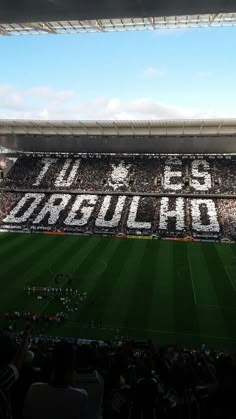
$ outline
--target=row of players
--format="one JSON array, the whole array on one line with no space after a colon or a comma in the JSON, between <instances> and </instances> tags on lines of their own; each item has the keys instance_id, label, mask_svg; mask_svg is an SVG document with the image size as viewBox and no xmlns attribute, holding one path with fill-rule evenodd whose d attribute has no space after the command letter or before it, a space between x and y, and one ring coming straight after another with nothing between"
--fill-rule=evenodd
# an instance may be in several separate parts
<instances>
[{"instance_id":1,"label":"row of players","mask_svg":"<svg viewBox=\"0 0 236 419\"><path fill-rule=\"evenodd\" d=\"M92 158L82 159L76 157L64 158L45 158L24 156L19 158L2 183L2 185L13 189L20 188L64 189L68 190L99 191L148 192L162 192L181 191L197 193L209 192L214 193L235 193L236 156L221 156L221 159L213 156L194 157L172 156L158 159L154 156L140 155L132 158L128 156Z\"/></svg>"},{"instance_id":2,"label":"row of players","mask_svg":"<svg viewBox=\"0 0 236 419\"><path fill-rule=\"evenodd\" d=\"M37 323L40 321L51 322L49 323L55 322L59 325L65 322L66 318L66 316L64 312L59 312L54 315L32 312L23 312L16 311L12 312L5 312L3 317L7 320L24 320L31 321Z\"/></svg>"},{"instance_id":3,"label":"row of players","mask_svg":"<svg viewBox=\"0 0 236 419\"><path fill-rule=\"evenodd\" d=\"M49 296L54 295L60 296L69 295L78 296L79 298L83 297L86 298L87 296L87 292L80 293L78 289L68 288L61 288L47 287L37 286L29 287L31 286L26 286L25 288L24 286L24 290L28 295L35 294L39 295L41 294Z\"/></svg>"},{"instance_id":4,"label":"row of players","mask_svg":"<svg viewBox=\"0 0 236 419\"><path fill-rule=\"evenodd\" d=\"M63 306L63 310L58 312L54 315L55 314L46 314L34 312L26 311L22 312L18 311L5 312L3 317L7 320L14 321L14 327L16 327L16 320L27 320L34 323L38 324L43 322L49 325L57 324L59 326L65 322L68 318L70 314L74 312L78 312L81 305L86 300L87 296L87 292L79 293L79 291L71 288L59 288L47 287L35 286L31 287L27 286L23 289L28 295L35 294L40 300L45 296L52 298L60 297L60 300Z\"/></svg>"}]
</instances>

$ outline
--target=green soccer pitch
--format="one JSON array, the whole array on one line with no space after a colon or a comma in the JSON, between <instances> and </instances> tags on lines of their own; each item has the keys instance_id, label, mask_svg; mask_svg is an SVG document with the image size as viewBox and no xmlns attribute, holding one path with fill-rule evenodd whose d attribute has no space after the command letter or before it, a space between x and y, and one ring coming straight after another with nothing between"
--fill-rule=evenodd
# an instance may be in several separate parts
<instances>
[{"instance_id":1,"label":"green soccer pitch","mask_svg":"<svg viewBox=\"0 0 236 419\"><path fill-rule=\"evenodd\" d=\"M1 233L0 238L0 326L6 326L7 321L2 314L7 311L28 311L52 315L64 309L62 303L44 299L39 301L36 295L27 295L24 289L28 281L31 287L35 286L56 287L55 278L56 273L71 273L72 287L88 294L87 299L76 312L70 313L67 321L61 326L50 326L44 330L35 330L35 333L45 333L49 335L72 336L95 339L109 339L119 336L141 339L151 338L161 344L174 342L189 347L204 344L217 349L235 349L236 341L236 246L231 244L193 243L166 241L74 236L58 236L54 235ZM69 286L65 283L59 286Z\"/></svg>"}]
</instances>

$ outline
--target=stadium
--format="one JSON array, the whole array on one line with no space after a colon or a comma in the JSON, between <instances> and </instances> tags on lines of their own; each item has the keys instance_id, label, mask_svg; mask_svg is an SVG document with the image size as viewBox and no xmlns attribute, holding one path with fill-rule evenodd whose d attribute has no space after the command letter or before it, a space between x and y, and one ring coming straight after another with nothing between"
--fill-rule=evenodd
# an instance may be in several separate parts
<instances>
[{"instance_id":1,"label":"stadium","mask_svg":"<svg viewBox=\"0 0 236 419\"><path fill-rule=\"evenodd\" d=\"M220 376L216 376L220 363L228 359L224 353L234 352L236 341L236 182L236 119L132 120L78 120L19 120L1 119L0 124L0 260L1 267L0 327L16 339L27 321L33 328L30 346L41 368L45 359L42 353L62 341L77 344L81 359L89 357L81 348L87 348L100 372L104 366L106 390L103 405L103 416L78 416L86 418L205 418L234 418L234 408L216 402L217 394L222 398ZM5 5L0 20L0 36L144 30L153 30L189 27L234 26L236 21L235 4L213 1L207 6L203 1L190 7L184 0L179 7L166 8L163 2L157 7L151 2L130 1L112 8L105 1L99 10L95 4L80 9L73 1L59 9L52 3L42 1L38 11L31 4L16 13ZM121 386L114 399L108 388L117 389L111 379L115 369L135 396L127 395ZM14 419L37 417L27 412L25 417L13 410ZM180 360L194 370L195 378L180 364ZM227 376L235 365L233 359L224 371ZM152 387L143 387L143 380L152 379ZM180 390L183 371L187 373L183 381L184 397ZM136 368L136 380L134 385L130 370ZM154 348L156 344L164 348L158 355ZM211 392L209 382L220 387ZM124 409L117 407L117 396Z\"/></svg>"}]
</instances>

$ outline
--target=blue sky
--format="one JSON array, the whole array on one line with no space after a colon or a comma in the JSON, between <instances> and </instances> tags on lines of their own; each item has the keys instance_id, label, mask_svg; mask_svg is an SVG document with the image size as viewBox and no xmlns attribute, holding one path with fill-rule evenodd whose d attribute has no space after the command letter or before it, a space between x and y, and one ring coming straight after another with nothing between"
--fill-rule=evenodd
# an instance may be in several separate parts
<instances>
[{"instance_id":1,"label":"blue sky","mask_svg":"<svg viewBox=\"0 0 236 419\"><path fill-rule=\"evenodd\" d=\"M1 64L0 69L0 118L75 119L144 119L236 117L236 56L235 52L236 40L236 28L211 28L207 29L160 31L150 31L115 33L102 33L78 35L48 35L36 36L0 37Z\"/></svg>"}]
</instances>

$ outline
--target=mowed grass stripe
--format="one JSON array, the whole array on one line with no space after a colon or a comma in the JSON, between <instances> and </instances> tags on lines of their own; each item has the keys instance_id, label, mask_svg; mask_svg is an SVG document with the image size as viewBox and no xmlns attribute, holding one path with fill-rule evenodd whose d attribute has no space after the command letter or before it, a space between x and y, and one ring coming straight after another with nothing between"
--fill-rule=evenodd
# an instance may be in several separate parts
<instances>
[{"instance_id":1,"label":"mowed grass stripe","mask_svg":"<svg viewBox=\"0 0 236 419\"><path fill-rule=\"evenodd\" d=\"M200 243L189 243L187 248L193 284L194 284L196 297L200 331L200 335L204 337L208 334L211 335L217 335L224 336L226 332L225 328L225 324L221 309L218 305L218 301L215 289L210 279L210 273Z\"/></svg>"},{"instance_id":2,"label":"mowed grass stripe","mask_svg":"<svg viewBox=\"0 0 236 419\"><path fill-rule=\"evenodd\" d=\"M111 301L111 304L106 306L106 307L103 311L103 317L109 324L116 328L126 327L127 323L127 319L131 311L130 302L132 299L133 292L136 282L143 260L143 256L145 248L145 243L141 240L130 239L129 249L128 253L123 261L123 265L120 274L115 283L110 297ZM109 317L112 318L112 325L109 319ZM145 287L145 280L143 283L143 287ZM136 309L133 315L136 316Z\"/></svg>"},{"instance_id":3,"label":"mowed grass stripe","mask_svg":"<svg viewBox=\"0 0 236 419\"><path fill-rule=\"evenodd\" d=\"M58 259L59 263L57 263L55 258L54 263L57 268L57 273L65 273L72 274L72 284L64 283L63 288L77 288L80 292L86 290L87 290L87 281L83 288L81 279L80 270L81 265L87 260L91 258L91 254L94 255L97 251L102 252L102 247L100 243L101 239L88 237L74 237L75 241L71 242L70 248L67 248L62 255ZM61 304L56 302L52 302L46 307L48 312L54 313L61 310ZM72 316L76 319L77 315ZM68 236L67 240L70 238Z\"/></svg>"},{"instance_id":4,"label":"mowed grass stripe","mask_svg":"<svg viewBox=\"0 0 236 419\"><path fill-rule=\"evenodd\" d=\"M159 245L155 245L155 243L150 240L139 240L143 249L140 256L139 267L136 271L136 275L134 279L134 283L133 290L126 302L127 306L127 312L124 326L128 328L136 327L140 329L143 337L146 336L146 330L149 326L150 318L154 324L157 318L156 314L156 310L151 313L152 307L151 301L153 292L155 285L155 267L156 259L154 255L158 253ZM128 257L127 262L129 266L129 271L132 272L133 266ZM139 246L138 241L134 240L135 246ZM153 319L153 315L155 315L155 319Z\"/></svg>"},{"instance_id":5,"label":"mowed grass stripe","mask_svg":"<svg viewBox=\"0 0 236 419\"><path fill-rule=\"evenodd\" d=\"M5 309L9 309L9 305L16 310L18 306L19 307L26 308L27 306L26 294L25 296L23 289L27 280L25 274L29 266L34 266L34 261L38 260L39 256L43 250L46 251L55 243L55 238L51 237L51 238L45 245L44 238L37 239L37 241L33 240L33 244L31 239L26 243L18 254L14 259L14 263L10 265L5 265L2 272L3 278L1 281L1 296L8 295L8 299L1 299L2 307L5 307ZM10 294L8 291L9 287L11 290ZM31 277L28 277L29 282L30 281Z\"/></svg>"},{"instance_id":6,"label":"mowed grass stripe","mask_svg":"<svg viewBox=\"0 0 236 419\"><path fill-rule=\"evenodd\" d=\"M190 265L190 269L197 303L197 305L217 305L218 303L217 295L215 293L215 289L211 282L212 281L208 281L210 273L204 255L203 250L200 243L189 243L187 247L188 257Z\"/></svg>"},{"instance_id":7,"label":"mowed grass stripe","mask_svg":"<svg viewBox=\"0 0 236 419\"><path fill-rule=\"evenodd\" d=\"M236 303L236 295L233 291L232 284L231 284L224 266L224 264L218 253L217 249L217 245L202 243L201 245L210 274L210 278L214 287L218 300L218 304L224 307L229 306L233 307Z\"/></svg>"},{"instance_id":8,"label":"mowed grass stripe","mask_svg":"<svg viewBox=\"0 0 236 419\"><path fill-rule=\"evenodd\" d=\"M162 330L165 332L174 333L175 329L174 320L174 292L173 273L174 269L173 256L173 242L168 241L164 241L159 244L158 250L153 256L155 261L154 270L154 286L151 297L151 307L149 324L149 328L152 329ZM160 335L162 342L164 336Z\"/></svg>"},{"instance_id":9,"label":"mowed grass stripe","mask_svg":"<svg viewBox=\"0 0 236 419\"><path fill-rule=\"evenodd\" d=\"M235 312L234 308L236 303L236 296L231 285L226 271L225 271L223 263L219 256L215 245L201 243L204 253L209 269L210 274L211 274L210 278L214 286L216 294L218 299L218 303L221 307L222 315L224 319L225 327L225 335L236 339Z\"/></svg>"},{"instance_id":10,"label":"mowed grass stripe","mask_svg":"<svg viewBox=\"0 0 236 419\"><path fill-rule=\"evenodd\" d=\"M67 324L59 329L51 328L45 333L71 335L79 332L81 337L114 337L115 329L118 325L122 334L128 334L135 337L152 337L162 342L173 340L182 344L192 345L203 343L224 349L231 348L236 341L235 320L235 296L229 276L233 279L234 273L234 254L236 258L236 246L230 245L198 244L137 240L122 240L98 237L58 236L11 234L0 234L0 254L1 272L0 283L1 287L0 300L1 311L19 309L41 311L47 301L37 302L36 298L26 296L22 291L27 279L38 285L51 284L54 274L49 274L49 265L55 266L55 272L73 272L73 286L88 292L88 303L82 307L82 318L80 312L71 314ZM84 322L94 319L97 323L102 318L104 329L88 329L79 327L79 321ZM135 306L135 301L141 301L144 293L144 300L149 301L146 318L141 311L130 309ZM52 303L45 310L53 313L64 308L60 304ZM193 279L197 302L197 307L194 303L191 279ZM198 302L215 302L207 307ZM192 310L198 308L197 318ZM208 252L209 246L215 250ZM134 299L133 291L138 293ZM110 325L110 330L105 327ZM150 291L146 291L146 285Z\"/></svg>"},{"instance_id":11,"label":"mowed grass stripe","mask_svg":"<svg viewBox=\"0 0 236 419\"><path fill-rule=\"evenodd\" d=\"M40 242L41 245L38 252L35 252L27 257L22 265L21 273L24 283L29 282L30 286L37 286L45 284L49 286L51 281L49 268L51 261L54 256L58 257L58 253L63 250L66 242L62 240L61 242L54 236L47 236L46 241L42 238ZM28 242L27 244L29 248L33 248L36 244Z\"/></svg>"},{"instance_id":12,"label":"mowed grass stripe","mask_svg":"<svg viewBox=\"0 0 236 419\"><path fill-rule=\"evenodd\" d=\"M223 264L229 280L234 292L236 293L236 256L234 250L235 245L231 245L225 244L224 245L218 246L216 248L219 256L222 261Z\"/></svg>"},{"instance_id":13,"label":"mowed grass stripe","mask_svg":"<svg viewBox=\"0 0 236 419\"><path fill-rule=\"evenodd\" d=\"M50 236L50 239L47 241L45 241L44 237L40 235L35 238L34 236L29 236L28 240L26 240L22 243L18 243L17 249L13 257L4 264L1 269L1 274L5 275L7 274L9 278L13 277L13 278L17 276L17 273L25 272L30 264L32 264L40 258L42 252L46 249L50 248L53 242L57 242L55 236Z\"/></svg>"},{"instance_id":14,"label":"mowed grass stripe","mask_svg":"<svg viewBox=\"0 0 236 419\"><path fill-rule=\"evenodd\" d=\"M96 238L86 237L77 237L72 248L71 249L70 254L67 259L67 264L63 263L63 265L61 268L62 272L66 272L72 276L72 288L81 288L80 273L80 268L83 263L86 259L91 257L90 255L100 247L101 245L100 239ZM57 271L59 273L58 269L61 267L61 261L58 266L56 263ZM64 254L63 259L67 256Z\"/></svg>"},{"instance_id":15,"label":"mowed grass stripe","mask_svg":"<svg viewBox=\"0 0 236 419\"><path fill-rule=\"evenodd\" d=\"M89 241L89 237L86 237L81 240L76 236L69 236L67 237L58 237L58 244L63 241L63 245L60 250L56 249L54 256L51 260L50 269L51 281L50 286L57 288L71 288L73 284L68 284L67 278L63 279L62 283L56 284L54 281L56 274L61 273L72 274L76 262L77 264L78 251L83 249L85 246L87 254L88 249L86 245ZM54 315L56 312L61 311L62 307L61 302L57 300L53 301L55 300L44 303L40 311L42 313L50 314ZM89 250L93 244L94 245L91 240Z\"/></svg>"},{"instance_id":16,"label":"mowed grass stripe","mask_svg":"<svg viewBox=\"0 0 236 419\"><path fill-rule=\"evenodd\" d=\"M220 258L222 262L229 281L233 291L236 292L236 281L235 277L236 269L236 258L234 252L231 250L230 246L224 245L222 246L216 246L216 249Z\"/></svg>"},{"instance_id":17,"label":"mowed grass stripe","mask_svg":"<svg viewBox=\"0 0 236 419\"><path fill-rule=\"evenodd\" d=\"M78 238L77 236L73 236L73 241L71 236L68 236L60 254L57 253L57 257L54 258L53 265L55 265L54 269L58 269L55 272L54 270L53 279L55 274L60 273L73 274L74 270L78 268L78 255L80 251L84 250L83 254L88 255L97 245L96 241L90 240L90 237ZM50 314L55 314L56 312L61 310L62 306L60 302L56 301L52 301L43 308L42 312L46 311ZM80 289L78 281L73 280L72 284L68 284L68 281L65 279L63 283L57 285L53 281L51 286L55 287L70 288L79 288Z\"/></svg>"},{"instance_id":18,"label":"mowed grass stripe","mask_svg":"<svg viewBox=\"0 0 236 419\"><path fill-rule=\"evenodd\" d=\"M23 255L20 259L17 272L15 266L7 276L9 278L11 272L11 283L13 291L9 295L5 309L9 309L9 301L12 309L17 310L23 309L29 311L40 311L45 304L45 301L39 301L33 296L28 296L24 294L23 288L25 285L26 281L29 281L31 286L37 285L44 286L53 286L54 273L52 276L49 269L52 263L54 262L62 260L65 266L65 260L63 256L65 253L65 249L67 249L67 255L72 253L71 248L73 246L78 242L78 236L51 236L37 235L37 243L40 243L40 249L38 246L36 251L34 250L35 246L35 236L27 236L27 241ZM87 242L88 238L83 238L83 239L79 249L83 249L83 243ZM93 242L93 240L89 241L90 249ZM71 260L69 255L66 260ZM6 285L7 289L9 285L9 281ZM32 254L31 255L29 249L31 249Z\"/></svg>"},{"instance_id":19,"label":"mowed grass stripe","mask_svg":"<svg viewBox=\"0 0 236 419\"><path fill-rule=\"evenodd\" d=\"M13 260L14 262L15 255L19 254L18 253L18 250L23 248L24 247L24 243L28 243L30 236L26 234L21 234L15 235L17 234L10 233L9 236L11 236L12 234L11 240L7 242L5 246L1 246L0 251L0 262L1 264L8 263L8 266Z\"/></svg>"},{"instance_id":20,"label":"mowed grass stripe","mask_svg":"<svg viewBox=\"0 0 236 419\"><path fill-rule=\"evenodd\" d=\"M51 268L52 264L62 259L65 253L65 249L73 245L74 241L68 240L65 236L59 237L52 236L56 239L52 242L46 243L45 247L42 248L42 251L38 258L34 262L29 264L28 268L25 273L30 281L30 286L49 286L53 284L54 275L58 272L52 273ZM29 261L32 262L32 259Z\"/></svg>"},{"instance_id":21,"label":"mowed grass stripe","mask_svg":"<svg viewBox=\"0 0 236 419\"><path fill-rule=\"evenodd\" d=\"M178 242L173 242L173 254L174 270L173 274L174 286L174 306L175 326L175 330L177 333L192 333L198 336L200 331L198 317L197 308L195 304L194 291L192 285L191 275L188 256L188 243ZM176 336L176 342L178 338L178 334Z\"/></svg>"},{"instance_id":22,"label":"mowed grass stripe","mask_svg":"<svg viewBox=\"0 0 236 419\"><path fill-rule=\"evenodd\" d=\"M233 253L234 253L236 259L236 244L230 244L229 246Z\"/></svg>"},{"instance_id":23,"label":"mowed grass stripe","mask_svg":"<svg viewBox=\"0 0 236 419\"><path fill-rule=\"evenodd\" d=\"M98 238L89 238L94 241L95 245L85 256L74 271L74 276L77 280L79 284L79 288L85 289L86 290L89 286L91 281L92 285L101 271L101 260L105 264L102 269L102 273L107 262L106 255L107 250L112 250L113 246L115 246L115 242L112 247L110 239L104 238L106 239Z\"/></svg>"},{"instance_id":24,"label":"mowed grass stripe","mask_svg":"<svg viewBox=\"0 0 236 419\"><path fill-rule=\"evenodd\" d=\"M7 233L0 233L0 256L1 254L1 253L6 251L8 247L10 247L14 241L18 238L22 237L23 239L24 235L20 234L16 234L12 233L11 234Z\"/></svg>"},{"instance_id":25,"label":"mowed grass stripe","mask_svg":"<svg viewBox=\"0 0 236 419\"><path fill-rule=\"evenodd\" d=\"M39 260L32 264L31 265L30 269L25 272L24 276L32 279L30 284L31 286L60 287L64 285L62 284L57 285L54 282L55 275L50 272L50 268L51 264L56 262L63 261L63 269L68 266L66 261L70 261L71 264L73 260L69 257L65 258L65 254L75 254L75 248L78 248L78 239L76 236L66 237L65 236L59 237L53 237L57 240L48 248L44 248L40 257ZM37 301L35 297L30 296L27 300L28 302L27 307L29 311L33 311L35 306L40 312L46 301ZM81 244L80 242L80 251L86 246L89 238L85 238ZM47 308L50 312L51 305L48 304ZM57 304L60 308L60 302L59 305Z\"/></svg>"},{"instance_id":26,"label":"mowed grass stripe","mask_svg":"<svg viewBox=\"0 0 236 419\"><path fill-rule=\"evenodd\" d=\"M76 260L74 260L74 256L77 259L77 253L79 249L79 242L77 237L73 235L73 240L69 240L71 239L70 235L69 237L66 237L66 240L64 246L60 255L57 255L52 262L50 266L51 271L53 276L59 273L70 274L72 274L74 269L76 268L75 264ZM88 240L90 238L86 237L88 238L84 238L84 241L80 241L82 247Z\"/></svg>"},{"instance_id":27,"label":"mowed grass stripe","mask_svg":"<svg viewBox=\"0 0 236 419\"><path fill-rule=\"evenodd\" d=\"M72 317L73 321L78 321L78 328L79 326L79 322L88 322L91 320L97 319L101 316L101 312L103 305L99 298L99 293L93 289L99 290L104 298L107 298L106 290L97 285L107 266L107 262L115 251L120 241L115 240L98 238L90 238L88 239L95 242L95 246L83 259L74 273L74 278L76 278L77 288L81 291L86 291L88 295L87 301L81 306L78 313L74 313Z\"/></svg>"},{"instance_id":28,"label":"mowed grass stripe","mask_svg":"<svg viewBox=\"0 0 236 419\"><path fill-rule=\"evenodd\" d=\"M85 319L102 319L104 323L113 324L112 312L109 312L109 309L112 305L112 297L113 290L119 278L123 268L124 261L128 258L131 244L129 240L119 239L121 240L112 239L102 258L106 260L106 268L104 265L104 271L99 273L96 279L92 283L89 289L88 300L87 304L82 308L82 312L80 312L81 318ZM126 300L122 303L126 304ZM104 317L104 313L106 313L106 317Z\"/></svg>"}]
</instances>

